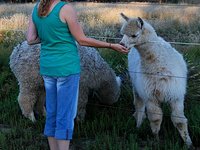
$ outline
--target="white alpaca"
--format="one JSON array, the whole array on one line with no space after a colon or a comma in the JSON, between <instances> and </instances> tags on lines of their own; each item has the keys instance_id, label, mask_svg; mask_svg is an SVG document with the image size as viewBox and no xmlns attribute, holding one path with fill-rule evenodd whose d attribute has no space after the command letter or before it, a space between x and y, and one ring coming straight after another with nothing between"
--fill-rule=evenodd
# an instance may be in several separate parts
<instances>
[{"instance_id":1,"label":"white alpaca","mask_svg":"<svg viewBox=\"0 0 200 150\"><path fill-rule=\"evenodd\" d=\"M86 107L90 90L94 90L98 95L100 102L107 104L111 104L116 103L120 95L120 87L121 81L119 77L116 77L115 73L94 48L81 46L78 45L79 52L81 61L81 70L80 81L79 94L78 109L77 120L83 120L85 116L86 111ZM45 113L43 108L44 104L45 94L44 86L42 78L39 73L39 58L40 44L29 46L26 41L15 47L10 57L10 67L12 71L17 79L19 83L19 87L20 93L19 91L18 101L21 109L24 116L28 118L34 122L35 118L33 110L36 104L36 108L39 113Z\"/></svg>"},{"instance_id":2,"label":"white alpaca","mask_svg":"<svg viewBox=\"0 0 200 150\"><path fill-rule=\"evenodd\" d=\"M129 18L123 14L121 14L126 21L123 25L120 32L124 35L121 41L121 43L131 49L128 55L128 66L132 84L133 88L134 98L135 111L134 116L137 122L137 128L141 125L142 121L145 117L145 109L146 109L152 132L158 136L162 119L163 114L160 105L163 102L168 102L170 105L172 113L171 114L171 119L174 125L178 130L182 138L187 145L191 147L192 142L188 132L187 120L184 114L184 98L186 91L187 69L186 64L181 54L176 51L171 45L158 36L152 26L145 21L140 18Z\"/></svg>"}]
</instances>

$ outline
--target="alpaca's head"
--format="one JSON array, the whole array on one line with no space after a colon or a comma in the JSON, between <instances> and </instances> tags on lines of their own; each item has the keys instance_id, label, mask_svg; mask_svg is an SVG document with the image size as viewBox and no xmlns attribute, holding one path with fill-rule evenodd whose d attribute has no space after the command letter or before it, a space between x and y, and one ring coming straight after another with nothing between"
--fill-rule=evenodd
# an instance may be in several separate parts
<instances>
[{"instance_id":1,"label":"alpaca's head","mask_svg":"<svg viewBox=\"0 0 200 150\"><path fill-rule=\"evenodd\" d=\"M130 49L136 45L138 45L142 44L151 40L153 40L154 36L156 36L156 34L152 26L150 25L142 19L140 17L136 18L130 18L126 16L122 13L121 14L121 15L125 21L120 31L123 36L122 40L119 42L123 45Z\"/></svg>"}]
</instances>

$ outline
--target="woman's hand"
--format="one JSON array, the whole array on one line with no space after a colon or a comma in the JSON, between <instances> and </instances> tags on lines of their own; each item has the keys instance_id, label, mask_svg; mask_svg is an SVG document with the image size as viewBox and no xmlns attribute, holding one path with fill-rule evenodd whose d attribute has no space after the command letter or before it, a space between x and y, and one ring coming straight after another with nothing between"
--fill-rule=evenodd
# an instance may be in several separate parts
<instances>
[{"instance_id":1,"label":"woman's hand","mask_svg":"<svg viewBox=\"0 0 200 150\"><path fill-rule=\"evenodd\" d=\"M110 49L111 47L114 51L115 50L119 52L123 52L121 53L127 54L129 51L127 48L122 45L118 44L110 44Z\"/></svg>"}]
</instances>

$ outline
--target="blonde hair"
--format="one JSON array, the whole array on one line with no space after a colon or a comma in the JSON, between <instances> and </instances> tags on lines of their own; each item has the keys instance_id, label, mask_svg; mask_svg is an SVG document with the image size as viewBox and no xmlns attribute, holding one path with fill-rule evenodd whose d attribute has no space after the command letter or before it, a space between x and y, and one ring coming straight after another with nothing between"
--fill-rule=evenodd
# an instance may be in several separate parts
<instances>
[{"instance_id":1,"label":"blonde hair","mask_svg":"<svg viewBox=\"0 0 200 150\"><path fill-rule=\"evenodd\" d=\"M52 0L41 0L39 4L38 13L39 16L42 17L46 16L49 11L50 5L51 7Z\"/></svg>"}]
</instances>

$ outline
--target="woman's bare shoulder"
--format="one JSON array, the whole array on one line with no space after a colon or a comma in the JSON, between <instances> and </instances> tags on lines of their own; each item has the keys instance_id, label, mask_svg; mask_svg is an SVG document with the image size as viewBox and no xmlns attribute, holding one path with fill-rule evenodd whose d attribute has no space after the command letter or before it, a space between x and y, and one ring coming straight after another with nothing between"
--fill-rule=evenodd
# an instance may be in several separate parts
<instances>
[{"instance_id":1,"label":"woman's bare shoulder","mask_svg":"<svg viewBox=\"0 0 200 150\"><path fill-rule=\"evenodd\" d=\"M62 8L62 10L66 12L73 11L74 11L74 9L72 5L68 3L66 3Z\"/></svg>"},{"instance_id":2,"label":"woman's bare shoulder","mask_svg":"<svg viewBox=\"0 0 200 150\"><path fill-rule=\"evenodd\" d=\"M66 4L62 7L61 12L61 18L64 18L64 20L69 20L70 18L70 20L75 17L76 19L76 14L77 14L75 10L71 4Z\"/></svg>"},{"instance_id":3,"label":"woman's bare shoulder","mask_svg":"<svg viewBox=\"0 0 200 150\"><path fill-rule=\"evenodd\" d=\"M60 17L63 22L68 22L73 20L77 18L76 12L72 5L70 4L65 4L62 8L60 12Z\"/></svg>"}]
</instances>

